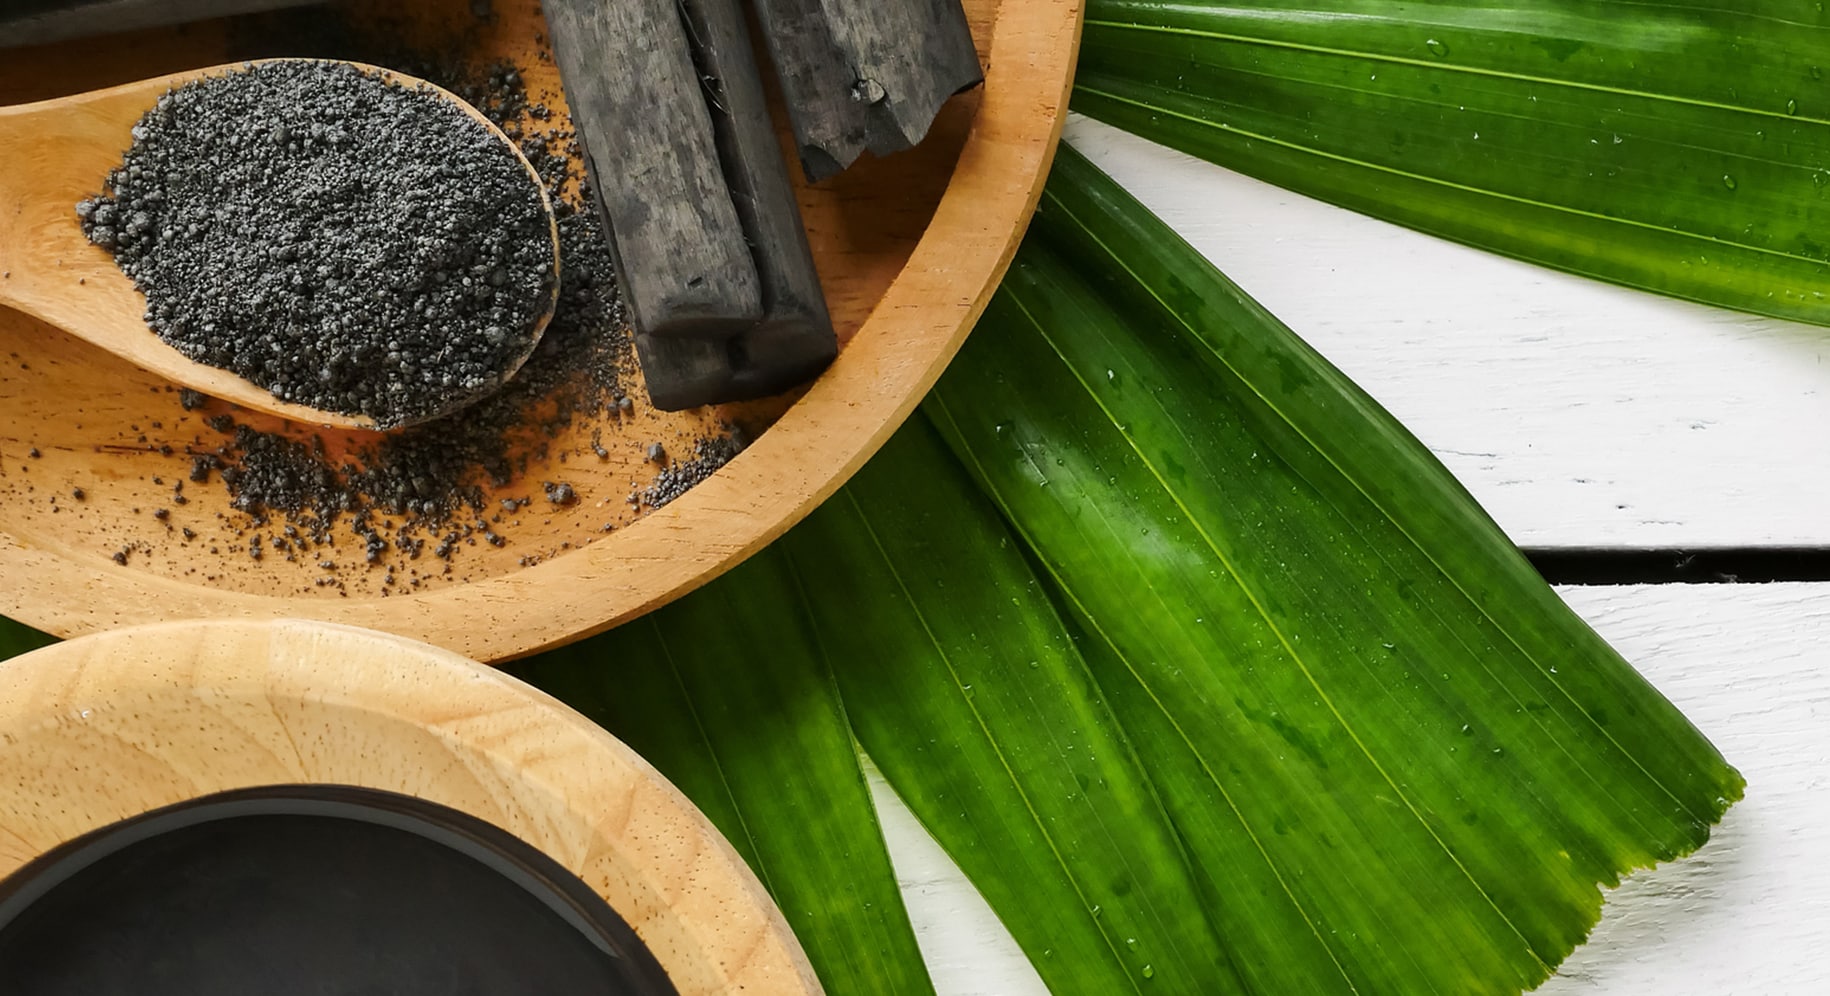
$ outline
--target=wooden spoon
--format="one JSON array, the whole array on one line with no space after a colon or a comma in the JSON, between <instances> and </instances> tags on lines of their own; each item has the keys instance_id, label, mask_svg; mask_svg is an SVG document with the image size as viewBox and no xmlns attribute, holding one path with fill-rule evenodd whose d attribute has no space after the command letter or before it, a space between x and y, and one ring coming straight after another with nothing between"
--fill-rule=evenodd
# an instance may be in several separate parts
<instances>
[{"instance_id":1,"label":"wooden spoon","mask_svg":"<svg viewBox=\"0 0 1830 996\"><path fill-rule=\"evenodd\" d=\"M165 92L202 78L242 70L247 62L207 68L31 104L0 108L0 304L14 307L179 384L244 407L298 421L342 428L374 429L375 423L365 416L331 412L281 400L265 389L229 371L195 362L161 340L145 323L146 300L116 265L110 252L87 241L75 211L75 204L102 191L105 179L132 143L132 128ZM447 412L480 399L513 375L532 352L553 313L558 293L558 235L544 183L512 142L474 108L455 95L410 76L355 63L367 72L409 87L426 86L482 123L518 157L540 195L553 245L555 280L544 310L537 319L527 347L492 385L454 399Z\"/></svg>"}]
</instances>

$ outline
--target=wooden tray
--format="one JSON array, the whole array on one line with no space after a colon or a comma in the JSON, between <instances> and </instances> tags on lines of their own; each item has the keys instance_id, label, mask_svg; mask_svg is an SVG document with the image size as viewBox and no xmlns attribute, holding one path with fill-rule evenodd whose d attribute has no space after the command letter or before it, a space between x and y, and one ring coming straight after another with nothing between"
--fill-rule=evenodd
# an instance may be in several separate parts
<instances>
[{"instance_id":1,"label":"wooden tray","mask_svg":"<svg viewBox=\"0 0 1830 996\"><path fill-rule=\"evenodd\" d=\"M274 786L351 786L413 797L478 818L532 845L605 899L651 951L681 994L740 992L792 995L818 993L819 985L788 925L743 861L691 803L627 747L561 703L515 679L440 649L393 636L326 623L282 620L194 622L131 628L54 645L0 664L0 741L8 744L0 770L0 878L74 838L144 813L229 791Z\"/></svg>"},{"instance_id":2,"label":"wooden tray","mask_svg":"<svg viewBox=\"0 0 1830 996\"><path fill-rule=\"evenodd\" d=\"M203 421L224 406L187 411L166 383L23 315L0 309L0 578L0 613L64 637L157 620L216 617L326 619L407 635L489 662L522 655L606 629L703 584L782 533L841 485L906 417L952 357L1007 266L1036 202L1064 118L1083 0L965 0L987 74L984 88L955 99L917 150L865 163L829 182L800 189L803 212L843 346L834 367L799 397L670 415L649 409L640 390L634 419L574 424L526 455L527 468L490 498L540 498L542 481L562 479L576 488L580 501L525 510L502 546L464 545L447 575L430 573L411 591L383 589L380 570L341 570L345 585L314 585L317 557L252 559L243 544L248 521L220 486L193 485L174 508L171 482L186 477L192 456L223 441ZM29 101L242 57L235 24L211 23L6 53L0 61L0 105ZM650 440L676 451L713 427L735 423L760 436L716 474L658 510L631 510L625 498L656 471L643 458ZM539 56L543 25L533 0L494 0L494 15L467 36L473 57L512 57L535 90L557 90L555 70ZM471 16L462 0L423 0L400 9L421 23ZM70 177L71 203L97 190L101 178ZM110 268L105 252L60 265ZM333 453L351 444L342 434L299 432L323 437ZM247 424L290 431L282 422L237 414ZM339 562L362 556L346 547L330 555ZM131 548L125 565L110 556Z\"/></svg>"}]
</instances>

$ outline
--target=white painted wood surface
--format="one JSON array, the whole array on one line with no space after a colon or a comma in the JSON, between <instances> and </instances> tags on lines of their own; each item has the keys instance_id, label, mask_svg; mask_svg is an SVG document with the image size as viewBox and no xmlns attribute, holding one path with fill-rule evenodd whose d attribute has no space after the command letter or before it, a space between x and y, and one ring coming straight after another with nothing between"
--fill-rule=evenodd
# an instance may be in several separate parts
<instances>
[{"instance_id":1,"label":"white painted wood surface","mask_svg":"<svg viewBox=\"0 0 1830 996\"><path fill-rule=\"evenodd\" d=\"M1326 205L1195 160L1091 120L1073 119L1067 140L1115 177L1233 279L1384 404L1434 450L1521 546L1659 546L1830 545L1830 520L1820 499L1830 478L1830 448L1822 439L1830 420L1830 330L1746 316L1605 285L1472 250Z\"/></svg>"},{"instance_id":2,"label":"white painted wood surface","mask_svg":"<svg viewBox=\"0 0 1830 996\"><path fill-rule=\"evenodd\" d=\"M1547 996L1822 996L1830 993L1830 860L1830 657L1830 583L1763 585L1673 585L1559 589L1563 597L1693 721L1745 775L1750 787L1706 846L1690 858L1636 874L1608 896L1601 921L1591 937L1538 992ZM1047 991L984 902L873 770L871 782L911 919L941 996L1039 996Z\"/></svg>"}]
</instances>

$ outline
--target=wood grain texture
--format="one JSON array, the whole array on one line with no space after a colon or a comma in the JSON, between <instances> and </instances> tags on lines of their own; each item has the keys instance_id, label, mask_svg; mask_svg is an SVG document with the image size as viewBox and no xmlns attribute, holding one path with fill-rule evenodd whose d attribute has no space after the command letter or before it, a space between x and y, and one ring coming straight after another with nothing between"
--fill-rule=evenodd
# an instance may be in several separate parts
<instances>
[{"instance_id":1,"label":"wood grain texture","mask_svg":"<svg viewBox=\"0 0 1830 996\"><path fill-rule=\"evenodd\" d=\"M554 858L607 900L647 944L683 994L746 992L807 995L820 989L788 926L737 854L677 790L627 747L544 693L484 666L422 643L337 625L282 621L166 624L102 634L41 649L0 665L0 741L8 745L0 769L0 876L64 841L127 817L215 792L274 784L345 784L402 793L458 809L507 830Z\"/></svg>"},{"instance_id":2,"label":"wood grain texture","mask_svg":"<svg viewBox=\"0 0 1830 996\"><path fill-rule=\"evenodd\" d=\"M816 182L846 169L866 151L881 155L905 149L922 140L946 98L983 79L965 15L958 0L756 0L755 11L781 86L805 175Z\"/></svg>"},{"instance_id":3,"label":"wood grain texture","mask_svg":"<svg viewBox=\"0 0 1830 996\"><path fill-rule=\"evenodd\" d=\"M676 0L549 0L544 6L557 62L609 232L624 302L636 330L649 335L726 339L762 318L762 291L720 162L711 118Z\"/></svg>"},{"instance_id":4,"label":"wood grain texture","mask_svg":"<svg viewBox=\"0 0 1830 996\"><path fill-rule=\"evenodd\" d=\"M206 78L238 71L243 64L206 67L80 94L0 109L0 244L0 306L18 309L148 371L221 400L298 423L348 429L373 429L372 417L325 411L278 399L271 392L227 370L193 361L155 335L145 323L146 301L107 251L89 242L74 211L76 203L94 194L131 144L134 125L167 91ZM491 121L453 94L410 76L358 63L358 67L401 86L431 90L481 124L516 157L539 194L546 213L555 274L559 266L559 237L544 187L533 167ZM556 280L524 350L499 373L505 381L531 356L554 312L559 286ZM452 398L450 407L424 415L429 419L492 391L494 386Z\"/></svg>"},{"instance_id":5,"label":"wood grain texture","mask_svg":"<svg viewBox=\"0 0 1830 996\"><path fill-rule=\"evenodd\" d=\"M1388 408L1440 457L1516 542L1529 546L1680 546L1830 545L1830 522L1818 501L1830 477L1815 428L1830 423L1830 331L1675 301L1492 256L1314 201L1175 153L1097 122L1076 118L1068 139L1121 182L1233 279Z\"/></svg>"},{"instance_id":6,"label":"wood grain texture","mask_svg":"<svg viewBox=\"0 0 1830 996\"><path fill-rule=\"evenodd\" d=\"M1819 951L1830 916L1830 870L1820 858L1830 846L1830 800L1823 792L1830 741L1830 583L1757 585L1679 585L1560 588L1559 593L1701 729L1748 778L1747 797L1731 809L1706 846L1689 858L1633 874L1606 895L1602 917L1591 936L1536 992L1553 996L1678 996L1682 994L1816 995L1830 990L1830 971ZM1041 996L1047 991L985 903L873 769L872 790L914 927L941 996Z\"/></svg>"},{"instance_id":7,"label":"wood grain texture","mask_svg":"<svg viewBox=\"0 0 1830 996\"><path fill-rule=\"evenodd\" d=\"M348 593L314 586L311 560L252 562L231 538L186 546L173 535L180 526L215 531L240 516L220 489L190 488L187 505L161 524L149 514L171 494L152 480L185 472L192 452L207 452L221 441L202 424L215 410L182 411L169 384L19 313L0 311L0 572L33 584L0 586L0 613L65 637L154 619L316 617L414 636L488 661L518 656L607 628L702 584L787 529L842 483L899 426L954 353L1008 264L1034 206L1058 136L1080 23L1080 0L976 0L967 11L990 70L985 88L947 104L927 141L907 153L866 162L819 187L795 186L841 346L839 359L802 396L743 407L581 419L530 451L521 478L486 497L525 497L544 480L566 480L581 500L528 516L504 546L467 548L450 576L433 576L415 592L382 597L378 571L351 574ZM0 61L0 93L54 94L57 79L85 90L113 73L151 76L200 49L221 55L220 41L201 31L160 49L102 45L107 64L79 64L77 49L22 50L21 61ZM720 472L662 509L631 511L628 491L655 475L642 454L650 441L690 438L728 417L770 427ZM552 68L529 54L541 20L533 0L496 0L496 19L477 50L481 57L517 57L532 85L554 87ZM109 552L131 542L136 552L125 568L110 561ZM349 436L323 432L330 453L349 452ZM600 432L609 456L589 455ZM86 488L86 501L69 501L72 486Z\"/></svg>"}]
</instances>

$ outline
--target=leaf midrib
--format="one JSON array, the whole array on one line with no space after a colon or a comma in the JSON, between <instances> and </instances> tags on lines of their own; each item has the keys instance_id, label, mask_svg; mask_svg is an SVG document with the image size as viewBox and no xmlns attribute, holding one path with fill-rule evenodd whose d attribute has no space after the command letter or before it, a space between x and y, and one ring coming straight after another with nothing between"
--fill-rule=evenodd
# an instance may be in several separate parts
<instances>
[{"instance_id":1,"label":"leaf midrib","mask_svg":"<svg viewBox=\"0 0 1830 996\"><path fill-rule=\"evenodd\" d=\"M743 807L733 790L723 762L704 725L694 698L686 687L679 667L670 648L664 631L651 613L645 619L654 634L662 655L694 725L694 732L704 747L735 817L755 863L755 872L771 896L779 895L772 881L768 863L749 826Z\"/></svg>"},{"instance_id":2,"label":"leaf midrib","mask_svg":"<svg viewBox=\"0 0 1830 996\"><path fill-rule=\"evenodd\" d=\"M1272 856L1207 758L1154 689L1081 601L1066 581L1043 556L1036 560L1055 583L1056 587L1075 608L1084 622L1111 651L1193 756L1267 866L1288 900L1327 954L1350 992L1357 993L1358 989L1315 919L1295 894L1276 859ZM983 464L971 447L964 447L963 457L971 463L990 494L1008 511L1009 505L985 471ZM952 428L956 437L965 437L940 392L935 392L926 400ZM1035 546L1035 537L1012 517L1012 525L1031 546ZM1043 471L1031 461L1032 466L1040 475Z\"/></svg>"},{"instance_id":3,"label":"leaf midrib","mask_svg":"<svg viewBox=\"0 0 1830 996\"><path fill-rule=\"evenodd\" d=\"M1830 124L1830 120L1808 115L1790 115L1782 112L1681 96L1572 80L1359 50L1314 45L1275 39L1169 25L1124 22L1087 18L1085 26L1147 33L1176 35L1354 59L1562 88L1760 116L1795 122Z\"/></svg>"},{"instance_id":4,"label":"leaf midrib","mask_svg":"<svg viewBox=\"0 0 1830 996\"><path fill-rule=\"evenodd\" d=\"M1444 188L1571 216L1644 230L1811 265L1830 268L1829 262L1774 249L1739 242L1714 236L1542 201L1505 192L1487 189L1367 161L1221 122L1211 122L1171 108L1134 99L1096 88L1083 80L1076 80L1075 88L1117 103L1143 109L1155 114L1167 115L1203 128L1228 132L1304 154Z\"/></svg>"},{"instance_id":5,"label":"leaf midrib","mask_svg":"<svg viewBox=\"0 0 1830 996\"><path fill-rule=\"evenodd\" d=\"M1428 560L1432 566L1460 592L1467 603L1491 623L1539 672L1550 685L1556 688L1597 731L1684 812L1694 820L1704 822L1686 802L1654 775L1578 702L1546 666L1473 596L1402 523L1326 450L1322 447L1250 378L1243 375L1224 354L1214 348L1127 263L1061 199L1045 188L1042 199L1053 204L1157 302L1163 313L1172 316L1177 323L1240 383L1246 386L1261 403L1319 455ZM1121 435L1132 445L1129 436L1082 379L1082 385ZM1054 343L1042 334L1053 350Z\"/></svg>"},{"instance_id":6,"label":"leaf midrib","mask_svg":"<svg viewBox=\"0 0 1830 996\"><path fill-rule=\"evenodd\" d=\"M1083 910L1090 910L1092 906L1073 871L1015 774L1002 747L964 686L950 655L937 637L894 560L889 555L868 516L850 489L842 489L840 493L853 510L864 530L949 676L965 707L998 760L1001 770L1023 803L1031 822L1048 845L1050 853L1079 898ZM1095 928L1106 943L1116 966L1131 985L1133 992L1142 996L1142 988L1130 972L1114 938L1100 919L1092 917Z\"/></svg>"},{"instance_id":7,"label":"leaf midrib","mask_svg":"<svg viewBox=\"0 0 1830 996\"><path fill-rule=\"evenodd\" d=\"M1553 967L1546 963L1529 940L1437 832L1341 712L1304 657L1265 606L1232 559L1212 537L1201 520L1188 505L1068 359L1045 328L1019 301L1018 305L1053 352L1156 481L1219 562L1326 707L1331 716L1439 848L1548 975Z\"/></svg>"}]
</instances>

